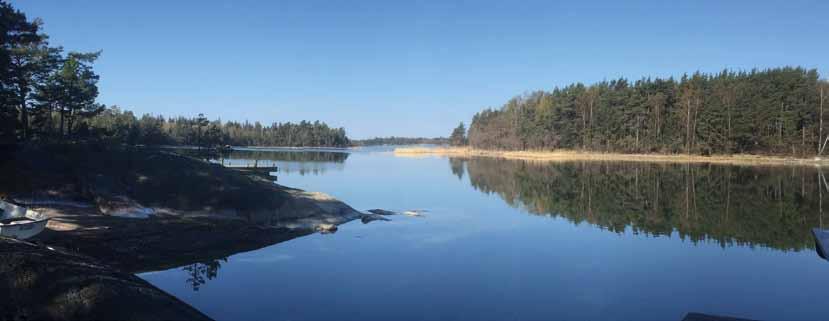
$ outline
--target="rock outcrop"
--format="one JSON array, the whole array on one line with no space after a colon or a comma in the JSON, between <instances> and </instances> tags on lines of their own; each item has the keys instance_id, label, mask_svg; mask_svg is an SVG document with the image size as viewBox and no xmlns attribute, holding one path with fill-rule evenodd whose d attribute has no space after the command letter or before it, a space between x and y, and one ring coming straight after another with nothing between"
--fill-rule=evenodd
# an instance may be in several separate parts
<instances>
[{"instance_id":1,"label":"rock outcrop","mask_svg":"<svg viewBox=\"0 0 829 321\"><path fill-rule=\"evenodd\" d=\"M27 242L0 238L0 276L0 299L0 319L9 320L66 320L89 319L128 320L209 320L210 318L185 303L153 286L133 274L122 272L93 258Z\"/></svg>"}]
</instances>

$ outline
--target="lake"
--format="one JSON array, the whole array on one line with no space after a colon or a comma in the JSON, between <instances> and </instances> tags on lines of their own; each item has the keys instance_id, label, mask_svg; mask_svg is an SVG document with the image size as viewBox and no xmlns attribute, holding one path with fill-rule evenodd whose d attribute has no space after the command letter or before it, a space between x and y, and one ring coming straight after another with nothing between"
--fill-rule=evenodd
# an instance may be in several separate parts
<instances>
[{"instance_id":1,"label":"lake","mask_svg":"<svg viewBox=\"0 0 829 321\"><path fill-rule=\"evenodd\" d=\"M690 312L769 320L824 320L823 285L829 284L829 263L817 255L810 228L829 225L829 217L821 214L823 199L829 196L815 167L762 167L615 162L538 163L488 158L457 159L435 157L399 158L386 148L345 151L242 150L234 152L226 162L270 162L279 166L278 184L331 194L357 209L425 210L423 217L391 216L392 221L363 224L358 220L345 224L334 234L312 234L258 250L169 270L139 274L144 279L218 320L535 320L680 320Z\"/></svg>"}]
</instances>

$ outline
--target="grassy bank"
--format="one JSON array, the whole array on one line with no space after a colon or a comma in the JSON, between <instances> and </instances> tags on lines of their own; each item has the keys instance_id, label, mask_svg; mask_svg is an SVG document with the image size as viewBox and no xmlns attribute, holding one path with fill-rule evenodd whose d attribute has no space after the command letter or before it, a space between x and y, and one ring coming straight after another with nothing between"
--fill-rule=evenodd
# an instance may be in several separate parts
<instances>
[{"instance_id":1,"label":"grassy bank","mask_svg":"<svg viewBox=\"0 0 829 321\"><path fill-rule=\"evenodd\" d=\"M709 156L678 154L631 154L588 152L567 150L547 151L510 151L484 150L461 147L438 147L432 148L418 147L416 148L401 148L395 149L395 155L405 157L421 157L430 155L456 157L493 157L511 159L555 162L576 161L620 161L645 162L694 163L711 163L745 165L829 165L829 159L810 159L787 157L737 154L733 155L713 155Z\"/></svg>"}]
</instances>

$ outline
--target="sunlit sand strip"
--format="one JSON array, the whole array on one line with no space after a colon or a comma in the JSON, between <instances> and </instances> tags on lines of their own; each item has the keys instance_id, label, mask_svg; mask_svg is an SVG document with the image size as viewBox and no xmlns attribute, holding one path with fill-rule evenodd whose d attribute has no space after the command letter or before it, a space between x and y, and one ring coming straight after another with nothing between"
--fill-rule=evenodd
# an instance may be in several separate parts
<instances>
[{"instance_id":1,"label":"sunlit sand strip","mask_svg":"<svg viewBox=\"0 0 829 321\"><path fill-rule=\"evenodd\" d=\"M436 147L432 148L424 147L395 149L395 155L401 157L422 157L429 155L455 157L490 157L525 160L552 162L581 161L621 161L644 162L687 163L709 163L747 165L813 165L820 166L829 165L829 159L784 157L753 155L716 155L708 156L677 154L670 155L660 154L631 154L586 152L565 150L553 151L500 151L480 150L468 148Z\"/></svg>"}]
</instances>

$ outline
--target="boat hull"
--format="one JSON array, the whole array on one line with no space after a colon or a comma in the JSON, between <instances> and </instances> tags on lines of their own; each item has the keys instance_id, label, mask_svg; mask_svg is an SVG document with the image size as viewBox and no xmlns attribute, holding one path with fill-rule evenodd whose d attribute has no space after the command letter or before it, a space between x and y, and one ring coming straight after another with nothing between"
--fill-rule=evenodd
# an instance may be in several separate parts
<instances>
[{"instance_id":1,"label":"boat hull","mask_svg":"<svg viewBox=\"0 0 829 321\"><path fill-rule=\"evenodd\" d=\"M28 239L38 234L43 231L48 223L49 218L41 213L33 211L23 207L6 202L0 201L0 221L5 221L0 223L0 236L18 239Z\"/></svg>"},{"instance_id":2,"label":"boat hull","mask_svg":"<svg viewBox=\"0 0 829 321\"><path fill-rule=\"evenodd\" d=\"M16 224L0 225L0 236L13 238L18 239L27 239L32 237L42 232L45 228L48 223L48 219L44 220L38 221L32 221Z\"/></svg>"}]
</instances>

